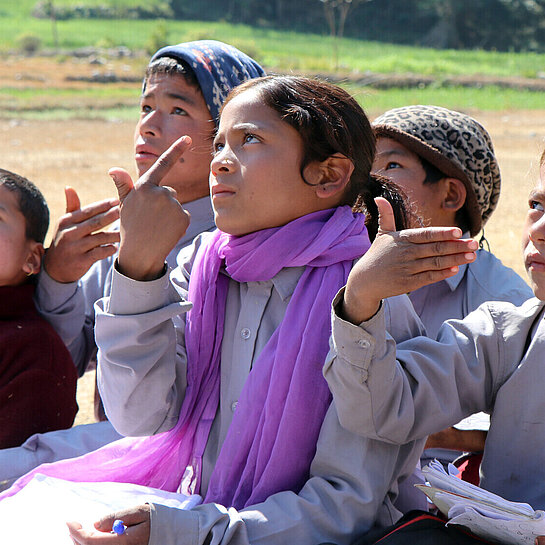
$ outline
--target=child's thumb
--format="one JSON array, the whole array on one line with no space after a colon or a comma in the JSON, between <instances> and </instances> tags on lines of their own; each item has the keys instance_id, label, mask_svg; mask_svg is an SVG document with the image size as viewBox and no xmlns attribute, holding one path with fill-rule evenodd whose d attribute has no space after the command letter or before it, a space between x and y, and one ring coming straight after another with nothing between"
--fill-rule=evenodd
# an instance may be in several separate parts
<instances>
[{"instance_id":1,"label":"child's thumb","mask_svg":"<svg viewBox=\"0 0 545 545\"><path fill-rule=\"evenodd\" d=\"M377 206L379 214L378 223L380 232L391 232L396 231L395 218L393 210L391 205L389 201L382 197L378 197L374 199Z\"/></svg>"},{"instance_id":2,"label":"child's thumb","mask_svg":"<svg viewBox=\"0 0 545 545\"><path fill-rule=\"evenodd\" d=\"M113 180L116 186L118 193L120 202L121 204L126 197L134 188L134 184L129 174L126 170L119 168L113 168L108 171L108 173Z\"/></svg>"},{"instance_id":3,"label":"child's thumb","mask_svg":"<svg viewBox=\"0 0 545 545\"><path fill-rule=\"evenodd\" d=\"M80 209L80 202L79 197L75 189L71 186L67 186L64 191L66 200L66 213L70 213Z\"/></svg>"}]
</instances>

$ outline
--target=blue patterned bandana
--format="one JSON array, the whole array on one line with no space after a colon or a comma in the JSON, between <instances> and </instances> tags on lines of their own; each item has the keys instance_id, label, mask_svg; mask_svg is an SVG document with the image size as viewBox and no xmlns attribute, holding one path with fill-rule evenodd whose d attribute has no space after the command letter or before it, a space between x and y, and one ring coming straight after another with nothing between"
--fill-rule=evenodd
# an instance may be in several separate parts
<instances>
[{"instance_id":1,"label":"blue patterned bandana","mask_svg":"<svg viewBox=\"0 0 545 545\"><path fill-rule=\"evenodd\" d=\"M212 40L201 40L165 47L157 51L153 56L150 63L160 57L170 57L184 61L192 68L199 83L202 93L207 104L212 118L217 125L220 107L231 89L247 80L265 75L264 70L257 62L231 45Z\"/></svg>"}]
</instances>

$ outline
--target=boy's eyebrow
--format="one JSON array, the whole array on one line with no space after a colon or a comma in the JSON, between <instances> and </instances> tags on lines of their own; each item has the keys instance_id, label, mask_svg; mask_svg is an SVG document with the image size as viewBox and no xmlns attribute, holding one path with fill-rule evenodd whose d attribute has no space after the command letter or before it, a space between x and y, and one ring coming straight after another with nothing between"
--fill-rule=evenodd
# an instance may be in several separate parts
<instances>
[{"instance_id":1,"label":"boy's eyebrow","mask_svg":"<svg viewBox=\"0 0 545 545\"><path fill-rule=\"evenodd\" d=\"M173 100L178 100L189 104L190 105L196 105L196 100L189 95L169 92L165 93L166 97ZM156 95L155 92L143 93L140 100L145 99L152 98Z\"/></svg>"},{"instance_id":2,"label":"boy's eyebrow","mask_svg":"<svg viewBox=\"0 0 545 545\"><path fill-rule=\"evenodd\" d=\"M396 156L406 157L409 155L406 150L397 148L391 148L393 149L389 149L376 153L377 157L392 156Z\"/></svg>"}]
</instances>

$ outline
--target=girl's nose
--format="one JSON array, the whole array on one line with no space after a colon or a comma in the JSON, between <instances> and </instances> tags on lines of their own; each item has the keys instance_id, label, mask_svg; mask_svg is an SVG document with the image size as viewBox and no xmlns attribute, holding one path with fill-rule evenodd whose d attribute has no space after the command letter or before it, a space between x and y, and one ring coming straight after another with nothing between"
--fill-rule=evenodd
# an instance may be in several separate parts
<instances>
[{"instance_id":1,"label":"girl's nose","mask_svg":"<svg viewBox=\"0 0 545 545\"><path fill-rule=\"evenodd\" d=\"M534 244L539 243L545 243L545 214L543 214L537 221L533 222L529 228L529 238Z\"/></svg>"},{"instance_id":2,"label":"girl's nose","mask_svg":"<svg viewBox=\"0 0 545 545\"><path fill-rule=\"evenodd\" d=\"M211 162L211 169L213 173L217 173L221 172L226 173L232 172L234 168L234 161L230 156L225 147L221 152L217 153L213 158Z\"/></svg>"}]
</instances>

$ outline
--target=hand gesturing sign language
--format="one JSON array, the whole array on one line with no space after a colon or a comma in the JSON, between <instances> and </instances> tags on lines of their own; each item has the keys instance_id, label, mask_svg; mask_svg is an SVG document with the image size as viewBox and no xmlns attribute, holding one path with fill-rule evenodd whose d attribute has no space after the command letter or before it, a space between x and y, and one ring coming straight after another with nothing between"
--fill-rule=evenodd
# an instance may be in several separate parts
<instances>
[{"instance_id":1,"label":"hand gesturing sign language","mask_svg":"<svg viewBox=\"0 0 545 545\"><path fill-rule=\"evenodd\" d=\"M474 261L478 243L471 239L461 239L462 231L456 227L435 227L411 229L396 232L394 217L390 203L385 199L380 197L375 199L379 212L379 228L376 238L369 249L353 268L348 278L344 296L343 309L343 316L353 323L358 324L372 317L378 310L382 299L410 292L423 286L440 281L456 274L460 265Z\"/></svg>"},{"instance_id":2,"label":"hand gesturing sign language","mask_svg":"<svg viewBox=\"0 0 545 545\"><path fill-rule=\"evenodd\" d=\"M160 156L152 167L135 183L124 169L116 168L110 169L109 173L116 185L121 205L121 237L118 264L119 270L125 275L136 280L153 280L161 275L166 258L178 241L185 234L191 218L176 198L176 191L172 188L160 185L162 179L191 145L191 137L183 136L175 142Z\"/></svg>"},{"instance_id":3,"label":"hand gesturing sign language","mask_svg":"<svg viewBox=\"0 0 545 545\"><path fill-rule=\"evenodd\" d=\"M44 267L49 276L56 281L62 283L75 282L84 275L95 262L103 259L115 253L120 234L116 231L101 231L119 217L118 199L107 199L82 207L76 190L71 187L65 187L66 212L59 220L55 228L51 244L46 253L44 260Z\"/></svg>"}]
</instances>

